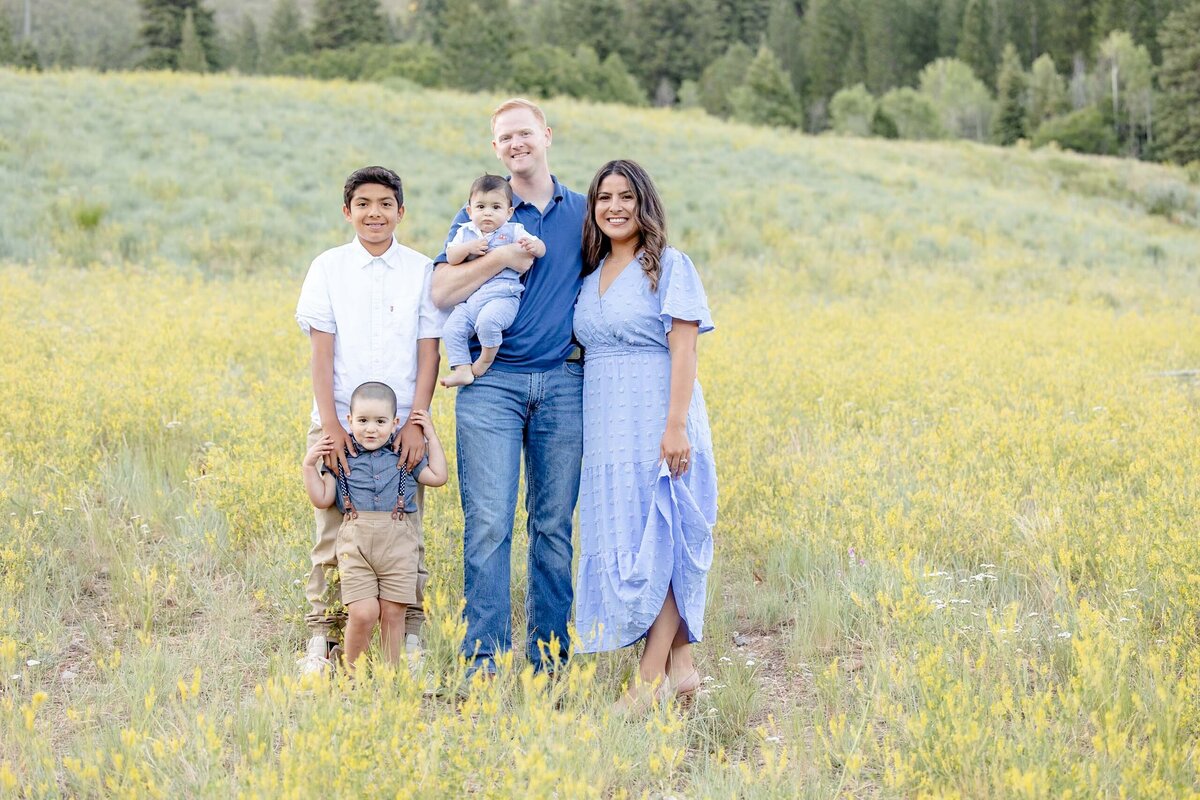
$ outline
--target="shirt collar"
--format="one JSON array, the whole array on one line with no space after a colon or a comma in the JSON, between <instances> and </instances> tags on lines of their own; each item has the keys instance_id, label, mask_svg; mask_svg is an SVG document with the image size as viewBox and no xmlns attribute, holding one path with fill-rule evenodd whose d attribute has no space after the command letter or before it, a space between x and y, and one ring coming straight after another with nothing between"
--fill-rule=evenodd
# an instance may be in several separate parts
<instances>
[{"instance_id":1,"label":"shirt collar","mask_svg":"<svg viewBox=\"0 0 1200 800\"><path fill-rule=\"evenodd\" d=\"M351 243L355 262L361 267L368 266L375 258L381 258L388 267L399 267L401 262L400 253L400 246L394 235L388 250L382 255L377 257L368 252L356 234Z\"/></svg>"},{"instance_id":2,"label":"shirt collar","mask_svg":"<svg viewBox=\"0 0 1200 800\"><path fill-rule=\"evenodd\" d=\"M565 189L555 175L551 174L553 185L553 195L552 200L556 203L562 201L565 196ZM518 195L514 191L513 196L513 203L514 207L520 206L525 201ZM511 182L511 175L505 177L505 179Z\"/></svg>"}]
</instances>

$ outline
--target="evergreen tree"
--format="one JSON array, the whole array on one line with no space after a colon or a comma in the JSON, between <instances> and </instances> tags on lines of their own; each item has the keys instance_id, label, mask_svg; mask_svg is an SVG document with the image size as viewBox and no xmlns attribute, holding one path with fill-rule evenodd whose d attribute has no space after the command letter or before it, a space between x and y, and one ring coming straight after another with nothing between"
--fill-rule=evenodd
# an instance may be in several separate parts
<instances>
[{"instance_id":1,"label":"evergreen tree","mask_svg":"<svg viewBox=\"0 0 1200 800\"><path fill-rule=\"evenodd\" d=\"M944 57L956 55L959 39L962 32L965 0L941 0L938 13L937 34L939 56Z\"/></svg>"},{"instance_id":2,"label":"evergreen tree","mask_svg":"<svg viewBox=\"0 0 1200 800\"><path fill-rule=\"evenodd\" d=\"M441 43L440 50L452 67L447 77L450 85L470 91L492 89L502 85L508 80L507 63L512 52L519 50L513 34L521 29L513 24L511 12L507 6L489 3L484 0L447 0L442 20Z\"/></svg>"},{"instance_id":3,"label":"evergreen tree","mask_svg":"<svg viewBox=\"0 0 1200 800\"><path fill-rule=\"evenodd\" d=\"M747 71L745 83L733 91L732 102L734 118L748 123L776 126L798 127L801 119L801 112L799 98L791 84L778 59L766 45L762 45Z\"/></svg>"},{"instance_id":4,"label":"evergreen tree","mask_svg":"<svg viewBox=\"0 0 1200 800\"><path fill-rule=\"evenodd\" d=\"M729 117L733 111L731 97L733 90L742 84L755 54L743 43L739 41L732 44L728 50L705 69L700 79L698 89L700 103L709 114L721 117Z\"/></svg>"},{"instance_id":5,"label":"evergreen tree","mask_svg":"<svg viewBox=\"0 0 1200 800\"><path fill-rule=\"evenodd\" d=\"M17 55L17 49L15 41L10 16L0 8L0 65L5 65L14 63Z\"/></svg>"},{"instance_id":6,"label":"evergreen tree","mask_svg":"<svg viewBox=\"0 0 1200 800\"><path fill-rule=\"evenodd\" d=\"M263 41L259 66L262 71L274 72L285 57L300 53L307 53L311 48L311 42L301 13L296 0L277 0L272 12Z\"/></svg>"},{"instance_id":7,"label":"evergreen tree","mask_svg":"<svg viewBox=\"0 0 1200 800\"><path fill-rule=\"evenodd\" d=\"M770 7L765 37L766 43L779 59L783 67L788 74L797 93L803 96L807 90L806 85L805 64L803 46L804 25L801 12L795 0L773 0ZM752 48L756 43L749 43Z\"/></svg>"},{"instance_id":8,"label":"evergreen tree","mask_svg":"<svg viewBox=\"0 0 1200 800\"><path fill-rule=\"evenodd\" d=\"M442 33L449 0L416 0L413 16L413 25L415 36L418 40L430 43L436 47L440 47L442 40Z\"/></svg>"},{"instance_id":9,"label":"evergreen tree","mask_svg":"<svg viewBox=\"0 0 1200 800\"><path fill-rule=\"evenodd\" d=\"M626 36L631 37L634 55L629 65L648 91L653 91L662 102L665 87L673 95L675 88L685 79L698 77L704 69L720 52L715 0L632 0L629 7Z\"/></svg>"},{"instance_id":10,"label":"evergreen tree","mask_svg":"<svg viewBox=\"0 0 1200 800\"><path fill-rule=\"evenodd\" d=\"M1031 65L1029 80L1029 93L1028 112L1026 129L1032 133L1048 118L1065 112L1068 108L1065 80L1057 71L1052 57L1048 54L1042 54Z\"/></svg>"},{"instance_id":11,"label":"evergreen tree","mask_svg":"<svg viewBox=\"0 0 1200 800\"><path fill-rule=\"evenodd\" d=\"M559 18L561 22L561 31L569 35L562 45L571 51L581 45L590 46L602 61L612 52L623 52L620 45L626 38L626 21L623 7L608 0L571 0L562 2Z\"/></svg>"},{"instance_id":12,"label":"evergreen tree","mask_svg":"<svg viewBox=\"0 0 1200 800\"><path fill-rule=\"evenodd\" d=\"M997 79L997 112L994 125L993 138L999 145L1011 145L1022 139L1027 137L1025 100L1026 78L1015 46L1010 43L1005 46Z\"/></svg>"},{"instance_id":13,"label":"evergreen tree","mask_svg":"<svg viewBox=\"0 0 1200 800\"><path fill-rule=\"evenodd\" d=\"M177 67L181 49L185 19L190 12L196 40L203 53L205 64L211 67L219 63L214 12L207 8L203 0L140 0L143 20L140 35L147 52L141 65L154 69L173 69Z\"/></svg>"},{"instance_id":14,"label":"evergreen tree","mask_svg":"<svg viewBox=\"0 0 1200 800\"><path fill-rule=\"evenodd\" d=\"M322 49L352 48L362 44L388 42L391 37L390 27L383 14L379 0L317 0L314 11L314 19L311 36L313 48Z\"/></svg>"},{"instance_id":15,"label":"evergreen tree","mask_svg":"<svg viewBox=\"0 0 1200 800\"><path fill-rule=\"evenodd\" d=\"M638 81L629 71L619 53L610 52L600 65L598 85L598 99L606 101L641 106L647 102L645 93Z\"/></svg>"},{"instance_id":16,"label":"evergreen tree","mask_svg":"<svg viewBox=\"0 0 1200 800\"><path fill-rule=\"evenodd\" d=\"M1162 95L1157 131L1159 152L1167 159L1183 164L1200 160L1200 2L1192 2L1190 6L1175 12L1168 16L1159 34L1162 57L1159 79Z\"/></svg>"},{"instance_id":17,"label":"evergreen tree","mask_svg":"<svg viewBox=\"0 0 1200 800\"><path fill-rule=\"evenodd\" d=\"M181 71L202 73L209 71L209 65L204 50L197 33L193 11L189 8L185 13L184 21L181 31L181 42L177 62L177 69Z\"/></svg>"},{"instance_id":18,"label":"evergreen tree","mask_svg":"<svg viewBox=\"0 0 1200 800\"><path fill-rule=\"evenodd\" d=\"M814 99L827 100L848 81L850 71L847 65L854 46L855 21L848 6L848 0L813 0L804 17L804 33L805 65L810 93Z\"/></svg>"},{"instance_id":19,"label":"evergreen tree","mask_svg":"<svg viewBox=\"0 0 1200 800\"><path fill-rule=\"evenodd\" d=\"M248 14L244 14L241 26L234 39L232 56L233 66L243 74L253 74L259 71L260 53L260 44L257 28L252 17Z\"/></svg>"},{"instance_id":20,"label":"evergreen tree","mask_svg":"<svg viewBox=\"0 0 1200 800\"><path fill-rule=\"evenodd\" d=\"M715 0L718 25L718 34L722 41L730 45L740 42L749 46L756 46L768 30L768 22L774 3L770 0Z\"/></svg>"},{"instance_id":21,"label":"evergreen tree","mask_svg":"<svg viewBox=\"0 0 1200 800\"><path fill-rule=\"evenodd\" d=\"M988 0L967 0L963 14L962 30L957 45L957 58L970 66L974 73L987 84L992 84L995 74L995 65L991 43L992 22Z\"/></svg>"},{"instance_id":22,"label":"evergreen tree","mask_svg":"<svg viewBox=\"0 0 1200 800\"><path fill-rule=\"evenodd\" d=\"M881 92L894 86L914 83L921 67L938 57L938 0L894 0L886 3L864 3L860 5L859 24L865 43L865 84L870 91Z\"/></svg>"},{"instance_id":23,"label":"evergreen tree","mask_svg":"<svg viewBox=\"0 0 1200 800\"><path fill-rule=\"evenodd\" d=\"M1145 47L1155 61L1160 59L1161 53L1158 47L1157 32L1162 26L1168 13L1181 6L1179 0L1098 0L1095 12L1095 34L1098 39L1102 39L1114 31L1119 30L1129 32L1136 43Z\"/></svg>"},{"instance_id":24,"label":"evergreen tree","mask_svg":"<svg viewBox=\"0 0 1200 800\"><path fill-rule=\"evenodd\" d=\"M1095 0L1055 0L1046 6L1046 20L1043 50L1050 53L1057 64L1071 64L1077 56L1085 56L1092 51L1095 4Z\"/></svg>"},{"instance_id":25,"label":"evergreen tree","mask_svg":"<svg viewBox=\"0 0 1200 800\"><path fill-rule=\"evenodd\" d=\"M996 11L995 16L996 26L992 40L993 46L1001 42L1013 43L1022 62L1033 60L1041 51L1036 40L1039 35L1044 13L1044 4L1054 0L994 0Z\"/></svg>"}]
</instances>

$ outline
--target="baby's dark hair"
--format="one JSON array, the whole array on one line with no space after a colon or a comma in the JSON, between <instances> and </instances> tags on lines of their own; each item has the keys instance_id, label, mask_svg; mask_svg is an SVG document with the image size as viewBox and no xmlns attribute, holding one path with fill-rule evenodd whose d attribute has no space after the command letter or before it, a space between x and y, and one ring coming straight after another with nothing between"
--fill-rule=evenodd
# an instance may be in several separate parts
<instances>
[{"instance_id":1,"label":"baby's dark hair","mask_svg":"<svg viewBox=\"0 0 1200 800\"><path fill-rule=\"evenodd\" d=\"M403 191L401 178L393 171L383 166L369 166L357 170L348 177L344 186L344 205L348 208L355 190L366 184L378 184L391 188L395 196L398 206L403 206Z\"/></svg>"},{"instance_id":2,"label":"baby's dark hair","mask_svg":"<svg viewBox=\"0 0 1200 800\"><path fill-rule=\"evenodd\" d=\"M359 400L381 400L387 402L392 410L394 416L397 408L397 398L393 389L385 383L375 381L371 381L359 385L352 394L350 402L351 413Z\"/></svg>"},{"instance_id":3,"label":"baby's dark hair","mask_svg":"<svg viewBox=\"0 0 1200 800\"><path fill-rule=\"evenodd\" d=\"M512 206L513 200L512 190L509 182L499 175L485 174L475 180L472 185L468 197L469 200L477 195L499 190L504 192L510 207Z\"/></svg>"}]
</instances>

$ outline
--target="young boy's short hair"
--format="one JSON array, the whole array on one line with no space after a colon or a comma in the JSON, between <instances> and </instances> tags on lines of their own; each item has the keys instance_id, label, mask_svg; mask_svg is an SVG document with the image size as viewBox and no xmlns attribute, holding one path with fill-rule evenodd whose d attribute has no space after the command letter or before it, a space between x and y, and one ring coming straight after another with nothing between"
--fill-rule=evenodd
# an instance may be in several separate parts
<instances>
[{"instance_id":1,"label":"young boy's short hair","mask_svg":"<svg viewBox=\"0 0 1200 800\"><path fill-rule=\"evenodd\" d=\"M511 186L507 180L500 176L491 174L484 174L475 180L470 188L469 199L474 197L479 194L484 194L495 191L503 191L511 207L513 200L513 195Z\"/></svg>"},{"instance_id":2,"label":"young boy's short hair","mask_svg":"<svg viewBox=\"0 0 1200 800\"><path fill-rule=\"evenodd\" d=\"M358 386L351 395L350 402L351 411L360 400L381 400L388 403L394 415L397 407L397 398L395 392L388 384L375 381L369 381Z\"/></svg>"},{"instance_id":3,"label":"young boy's short hair","mask_svg":"<svg viewBox=\"0 0 1200 800\"><path fill-rule=\"evenodd\" d=\"M348 177L344 186L344 206L349 207L355 190L364 185L371 184L383 185L393 190L398 206L403 206L403 190L401 178L393 171L383 166L369 166L357 170Z\"/></svg>"}]
</instances>

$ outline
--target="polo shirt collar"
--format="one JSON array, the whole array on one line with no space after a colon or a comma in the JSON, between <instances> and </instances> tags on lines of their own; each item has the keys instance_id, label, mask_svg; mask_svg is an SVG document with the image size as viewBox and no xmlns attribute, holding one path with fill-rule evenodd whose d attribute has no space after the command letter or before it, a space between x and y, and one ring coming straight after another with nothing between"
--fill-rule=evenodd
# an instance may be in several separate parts
<instances>
[{"instance_id":1,"label":"polo shirt collar","mask_svg":"<svg viewBox=\"0 0 1200 800\"><path fill-rule=\"evenodd\" d=\"M352 251L354 255L354 261L362 268L368 265L377 257L369 253L356 235L352 241ZM397 267L401 265L401 254L399 244L393 235L392 242L389 248L380 258L390 267Z\"/></svg>"},{"instance_id":2,"label":"polo shirt collar","mask_svg":"<svg viewBox=\"0 0 1200 800\"><path fill-rule=\"evenodd\" d=\"M565 189L555 175L551 174L553 185L553 195L552 199L555 203L560 202L565 198ZM525 201L518 195L514 191L513 196L513 203L514 207L520 206ZM511 175L505 177L511 183Z\"/></svg>"}]
</instances>

